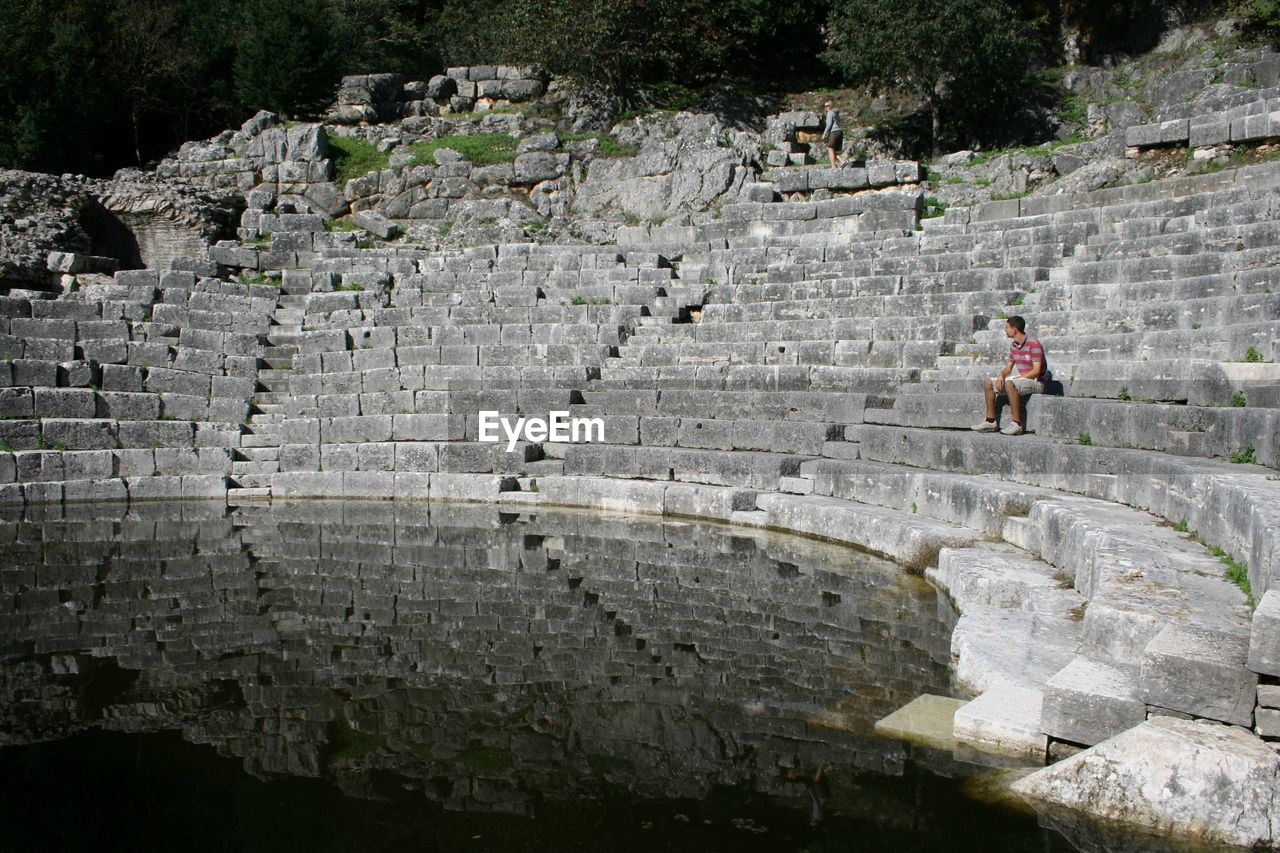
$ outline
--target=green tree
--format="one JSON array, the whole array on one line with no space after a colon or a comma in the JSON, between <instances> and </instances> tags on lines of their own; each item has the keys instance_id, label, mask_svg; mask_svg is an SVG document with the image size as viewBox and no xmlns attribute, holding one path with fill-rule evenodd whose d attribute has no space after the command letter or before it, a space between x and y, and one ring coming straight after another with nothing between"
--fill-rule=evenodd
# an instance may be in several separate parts
<instances>
[{"instance_id":1,"label":"green tree","mask_svg":"<svg viewBox=\"0 0 1280 853\"><path fill-rule=\"evenodd\" d=\"M241 104L250 109L267 109L284 114L306 114L315 112L332 98L343 71L343 43L341 37L341 22L334 13L334 6L326 0L245 0L234 64L235 93Z\"/></svg>"},{"instance_id":2,"label":"green tree","mask_svg":"<svg viewBox=\"0 0 1280 853\"><path fill-rule=\"evenodd\" d=\"M829 21L829 46L822 58L851 84L901 90L922 100L930 116L932 152L936 156L945 134L967 141L997 123L1006 122L1017 109L1027 84L1034 44L1029 28L1004 0L835 0Z\"/></svg>"},{"instance_id":3,"label":"green tree","mask_svg":"<svg viewBox=\"0 0 1280 853\"><path fill-rule=\"evenodd\" d=\"M5 47L0 53L0 165L28 169L93 171L101 158L100 128L112 122L113 91L103 71L101 47L108 29L101 4L85 0L53 4L32 0L0 0L0 37Z\"/></svg>"},{"instance_id":4,"label":"green tree","mask_svg":"<svg viewBox=\"0 0 1280 853\"><path fill-rule=\"evenodd\" d=\"M440 58L435 48L433 35L439 10L435 5L417 0L334 0L333 14L339 25L340 37L345 46L342 59L344 73L398 72L408 79L420 79L436 72L440 65Z\"/></svg>"}]
</instances>

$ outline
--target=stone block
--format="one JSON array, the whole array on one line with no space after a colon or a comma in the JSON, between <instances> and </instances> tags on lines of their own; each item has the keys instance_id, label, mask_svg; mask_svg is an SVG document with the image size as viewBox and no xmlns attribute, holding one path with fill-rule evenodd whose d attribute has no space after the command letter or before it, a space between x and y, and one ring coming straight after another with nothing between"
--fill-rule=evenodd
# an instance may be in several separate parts
<instances>
[{"instance_id":1,"label":"stone block","mask_svg":"<svg viewBox=\"0 0 1280 853\"><path fill-rule=\"evenodd\" d=\"M125 501L130 497L124 480L117 478L70 480L63 484L63 501L67 503L80 502Z\"/></svg>"},{"instance_id":2,"label":"stone block","mask_svg":"<svg viewBox=\"0 0 1280 853\"><path fill-rule=\"evenodd\" d=\"M94 418L96 413L96 400L95 393L92 389L64 388L35 388L34 393L35 412L37 417L46 418Z\"/></svg>"},{"instance_id":3,"label":"stone block","mask_svg":"<svg viewBox=\"0 0 1280 853\"><path fill-rule=\"evenodd\" d=\"M1092 746L1143 722L1146 718L1146 705L1139 693L1137 672L1082 658L1077 658L1048 680L1043 701L1043 729L1051 737Z\"/></svg>"},{"instance_id":4,"label":"stone block","mask_svg":"<svg viewBox=\"0 0 1280 853\"><path fill-rule=\"evenodd\" d=\"M1188 119L1181 119L1157 123L1133 126L1126 129L1125 134L1125 142L1127 147L1150 147L1175 143L1187 143L1190 133L1190 125Z\"/></svg>"},{"instance_id":5,"label":"stone block","mask_svg":"<svg viewBox=\"0 0 1280 853\"><path fill-rule=\"evenodd\" d=\"M1273 804L1275 779L1280 770L1280 758L1272 748L1247 731L1228 726L1160 717L1154 718L1106 742L1014 782L1013 790L1031 800L1081 812L1105 820L1125 823L1159 835L1249 847L1273 847L1278 820Z\"/></svg>"},{"instance_id":6,"label":"stone block","mask_svg":"<svg viewBox=\"0 0 1280 853\"><path fill-rule=\"evenodd\" d=\"M430 493L433 500L475 501L486 502L496 501L499 492L516 490L516 478L487 474L443 473L430 473Z\"/></svg>"},{"instance_id":7,"label":"stone block","mask_svg":"<svg viewBox=\"0 0 1280 853\"><path fill-rule=\"evenodd\" d=\"M342 472L342 493L345 498L366 499L391 499L396 496L395 487L395 473L388 471L348 471Z\"/></svg>"},{"instance_id":8,"label":"stone block","mask_svg":"<svg viewBox=\"0 0 1280 853\"><path fill-rule=\"evenodd\" d=\"M1258 676L1245 667L1250 645L1248 637L1224 632L1216 632L1176 625L1167 625L1148 643L1143 655L1140 686L1142 697L1147 704L1247 727L1252 725Z\"/></svg>"},{"instance_id":9,"label":"stone block","mask_svg":"<svg viewBox=\"0 0 1280 853\"><path fill-rule=\"evenodd\" d=\"M118 446L117 423L110 420L88 419L51 419L43 420L42 430L45 441L49 446L64 446L70 449L84 450L93 449L110 449Z\"/></svg>"},{"instance_id":10,"label":"stone block","mask_svg":"<svg viewBox=\"0 0 1280 853\"><path fill-rule=\"evenodd\" d=\"M176 500L182 498L182 478L177 476L140 476L125 478L130 501L161 500Z\"/></svg>"},{"instance_id":11,"label":"stone block","mask_svg":"<svg viewBox=\"0 0 1280 853\"><path fill-rule=\"evenodd\" d=\"M999 684L955 711L954 734L957 740L970 744L980 749L1043 761L1047 752L1048 740L1042 729L1042 691L1008 684Z\"/></svg>"},{"instance_id":12,"label":"stone block","mask_svg":"<svg viewBox=\"0 0 1280 853\"><path fill-rule=\"evenodd\" d=\"M379 213L365 210L357 213L353 216L355 223L380 239L389 240L396 236L399 230L397 225Z\"/></svg>"},{"instance_id":13,"label":"stone block","mask_svg":"<svg viewBox=\"0 0 1280 853\"><path fill-rule=\"evenodd\" d=\"M1249 643L1248 667L1255 672L1273 676L1280 676L1280 591L1268 590L1258 603L1254 612Z\"/></svg>"},{"instance_id":14,"label":"stone block","mask_svg":"<svg viewBox=\"0 0 1280 853\"><path fill-rule=\"evenodd\" d=\"M449 441L462 439L465 427L465 417L461 415L423 414L398 414L393 416L392 431L392 441Z\"/></svg>"},{"instance_id":15,"label":"stone block","mask_svg":"<svg viewBox=\"0 0 1280 853\"><path fill-rule=\"evenodd\" d=\"M225 498L227 487L227 481L225 476L220 474L188 474L181 476L181 494L184 499L211 498Z\"/></svg>"}]
</instances>

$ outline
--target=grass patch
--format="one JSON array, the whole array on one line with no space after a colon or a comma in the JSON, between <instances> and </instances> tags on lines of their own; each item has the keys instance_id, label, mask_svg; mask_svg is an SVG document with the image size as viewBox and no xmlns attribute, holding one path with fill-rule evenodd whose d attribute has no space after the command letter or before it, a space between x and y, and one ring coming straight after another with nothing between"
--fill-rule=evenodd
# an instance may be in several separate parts
<instances>
[{"instance_id":1,"label":"grass patch","mask_svg":"<svg viewBox=\"0 0 1280 853\"><path fill-rule=\"evenodd\" d=\"M1197 531L1188 531L1185 520L1174 527L1178 532L1187 533L1191 539L1201 545L1213 556L1221 561L1226 568L1224 576L1227 580L1235 585L1243 592L1250 607L1255 609L1256 601L1253 595L1248 575L1248 568L1246 564L1238 560L1234 556L1218 546L1212 545L1204 540Z\"/></svg>"},{"instance_id":2,"label":"grass patch","mask_svg":"<svg viewBox=\"0 0 1280 853\"><path fill-rule=\"evenodd\" d=\"M436 162L435 154L438 150L446 148L456 151L472 164L478 166L489 165L513 161L517 155L517 140L504 133L485 133L487 134L454 135L414 143L407 148L413 158L404 165L432 164Z\"/></svg>"},{"instance_id":3,"label":"grass patch","mask_svg":"<svg viewBox=\"0 0 1280 853\"><path fill-rule=\"evenodd\" d=\"M927 196L924 201L924 209L921 215L922 219L936 218L944 215L948 207L947 204L932 196Z\"/></svg>"},{"instance_id":4,"label":"grass patch","mask_svg":"<svg viewBox=\"0 0 1280 853\"><path fill-rule=\"evenodd\" d=\"M638 146L631 144L620 144L613 137L606 134L580 132L578 133L568 133L561 135L562 142L584 141L594 139L598 144L597 152L601 157L610 158L629 157L634 156L638 151Z\"/></svg>"},{"instance_id":5,"label":"grass patch","mask_svg":"<svg viewBox=\"0 0 1280 853\"><path fill-rule=\"evenodd\" d=\"M1090 434L1086 433L1081 433L1078 437L1078 444L1085 446L1092 446L1093 442Z\"/></svg>"},{"instance_id":6,"label":"grass patch","mask_svg":"<svg viewBox=\"0 0 1280 853\"><path fill-rule=\"evenodd\" d=\"M345 218L330 218L325 221L324 225L326 232L351 232L361 230L359 226L352 220Z\"/></svg>"},{"instance_id":7,"label":"grass patch","mask_svg":"<svg viewBox=\"0 0 1280 853\"><path fill-rule=\"evenodd\" d=\"M348 292L354 292L363 291L364 289L363 285L357 282L345 282L345 281L333 287L335 291Z\"/></svg>"},{"instance_id":8,"label":"grass patch","mask_svg":"<svg viewBox=\"0 0 1280 853\"><path fill-rule=\"evenodd\" d=\"M329 137L329 144L333 150L333 154L336 170L335 182L341 187L351 179L360 177L371 172L384 170L389 167L389 153L378 151L375 143L364 140L334 134Z\"/></svg>"},{"instance_id":9,"label":"grass patch","mask_svg":"<svg viewBox=\"0 0 1280 853\"><path fill-rule=\"evenodd\" d=\"M1127 386L1121 388L1116 398L1121 401L1130 401L1131 399Z\"/></svg>"},{"instance_id":10,"label":"grass patch","mask_svg":"<svg viewBox=\"0 0 1280 853\"><path fill-rule=\"evenodd\" d=\"M1232 407L1247 407L1247 400L1243 392L1237 390L1233 395L1231 403Z\"/></svg>"},{"instance_id":11,"label":"grass patch","mask_svg":"<svg viewBox=\"0 0 1280 853\"><path fill-rule=\"evenodd\" d=\"M1232 453L1230 460L1233 464L1257 464L1256 451L1253 445L1245 445Z\"/></svg>"},{"instance_id":12,"label":"grass patch","mask_svg":"<svg viewBox=\"0 0 1280 853\"><path fill-rule=\"evenodd\" d=\"M1263 360L1261 353L1255 346L1250 346L1246 351L1244 362L1248 363L1261 363Z\"/></svg>"},{"instance_id":13,"label":"grass patch","mask_svg":"<svg viewBox=\"0 0 1280 853\"><path fill-rule=\"evenodd\" d=\"M241 241L246 245L259 246L271 245L272 235L259 235L259 236L246 239Z\"/></svg>"}]
</instances>

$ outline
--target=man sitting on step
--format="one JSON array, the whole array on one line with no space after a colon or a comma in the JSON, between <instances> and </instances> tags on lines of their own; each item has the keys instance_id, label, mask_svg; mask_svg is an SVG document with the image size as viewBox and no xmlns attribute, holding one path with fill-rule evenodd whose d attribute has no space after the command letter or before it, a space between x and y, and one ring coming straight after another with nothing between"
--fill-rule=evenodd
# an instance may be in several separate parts
<instances>
[{"instance_id":1,"label":"man sitting on step","mask_svg":"<svg viewBox=\"0 0 1280 853\"><path fill-rule=\"evenodd\" d=\"M1051 379L1042 344L1026 335L1024 318L1016 315L1006 319L1005 334L1012 341L1007 362L998 374L984 381L983 385L986 408L986 420L972 427L974 431L993 432L998 430L997 407L1002 398L1008 400L1012 422L999 432L1005 435L1015 436L1024 433L1025 409L1024 398L1033 394L1044 394L1046 384ZM1016 393L1010 393L1010 385Z\"/></svg>"}]
</instances>

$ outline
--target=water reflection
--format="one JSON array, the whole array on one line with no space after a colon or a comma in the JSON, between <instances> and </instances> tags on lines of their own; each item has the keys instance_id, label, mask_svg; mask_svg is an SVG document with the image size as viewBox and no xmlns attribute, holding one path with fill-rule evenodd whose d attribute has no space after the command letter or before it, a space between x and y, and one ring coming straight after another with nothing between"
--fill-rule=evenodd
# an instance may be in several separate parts
<instances>
[{"instance_id":1,"label":"water reflection","mask_svg":"<svg viewBox=\"0 0 1280 853\"><path fill-rule=\"evenodd\" d=\"M942 775L968 773L963 765L932 755L929 774L915 769L910 746L870 735L871 723L923 692L949 692L949 633L932 590L890 563L836 546L713 525L563 511L510 514L488 506L304 502L232 508L208 503L31 508L0 526L0 744L11 746L60 740L81 732L179 733L186 742L211 745L261 779L319 777L357 799L417 798L455 812L545 816L572 802L625 795L626 801L714 801L726 791L788 808L815 824L836 817L875 821L876 833L947 834L967 805L959 799L921 801ZM747 813L732 829L754 832Z\"/></svg>"}]
</instances>

